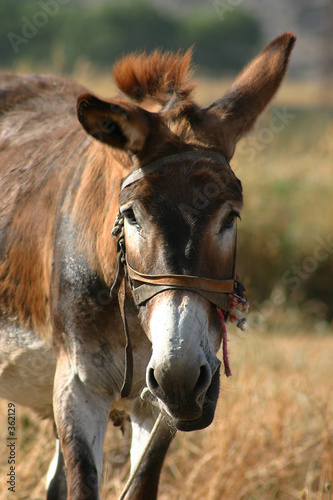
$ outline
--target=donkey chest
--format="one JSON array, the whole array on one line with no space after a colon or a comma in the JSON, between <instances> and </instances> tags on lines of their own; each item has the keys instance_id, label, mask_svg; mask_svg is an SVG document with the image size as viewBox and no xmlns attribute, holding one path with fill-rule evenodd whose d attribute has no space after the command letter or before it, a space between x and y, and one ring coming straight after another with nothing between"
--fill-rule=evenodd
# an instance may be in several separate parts
<instances>
[{"instance_id":1,"label":"donkey chest","mask_svg":"<svg viewBox=\"0 0 333 500\"><path fill-rule=\"evenodd\" d=\"M68 255L58 265L57 281L54 285L52 305L52 314L54 329L55 343L66 347L66 353L73 368L73 372L79 375L80 379L98 393L106 393L116 397L122 385L124 374L126 339L117 297L111 297L109 287L93 272L84 259ZM126 317L133 347L134 369L134 381L133 394L137 393L145 384L145 369L151 354L151 345L143 331L138 318L138 312L130 297L126 302Z\"/></svg>"}]
</instances>

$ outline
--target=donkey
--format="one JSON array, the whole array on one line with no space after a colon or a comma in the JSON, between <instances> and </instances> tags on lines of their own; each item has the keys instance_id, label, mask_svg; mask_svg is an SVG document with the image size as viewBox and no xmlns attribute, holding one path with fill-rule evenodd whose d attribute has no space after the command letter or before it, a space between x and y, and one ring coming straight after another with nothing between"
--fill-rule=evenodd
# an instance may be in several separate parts
<instances>
[{"instance_id":1,"label":"donkey","mask_svg":"<svg viewBox=\"0 0 333 500\"><path fill-rule=\"evenodd\" d=\"M274 39L254 61L249 64L224 96L203 110L194 102L191 78L191 52L135 54L119 60L114 67L114 78L123 96L105 102L71 81L51 76L18 76L6 73L1 77L0 250L0 396L31 408L44 418L54 419L58 445L54 465L49 477L47 499L99 499L104 440L108 422L116 411L128 413L132 424L131 469L137 472L122 499L156 499L162 463L176 430L189 431L205 428L212 422L219 393L220 362L216 354L225 339L225 320L243 296L242 286L235 280L236 222L242 208L242 186L229 166L237 141L247 133L276 92L285 74L295 38L289 31ZM224 344L225 374L231 374ZM148 438L151 442L145 454L141 456ZM149 435L157 419L160 425ZM135 463L141 455L140 465L135 470Z\"/></svg>"}]
</instances>

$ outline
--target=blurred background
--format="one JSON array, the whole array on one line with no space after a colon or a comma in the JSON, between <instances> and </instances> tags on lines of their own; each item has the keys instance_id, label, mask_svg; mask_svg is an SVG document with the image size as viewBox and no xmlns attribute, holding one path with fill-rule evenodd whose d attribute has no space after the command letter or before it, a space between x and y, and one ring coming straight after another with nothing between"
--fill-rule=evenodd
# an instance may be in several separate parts
<instances>
[{"instance_id":1,"label":"blurred background","mask_svg":"<svg viewBox=\"0 0 333 500\"><path fill-rule=\"evenodd\" d=\"M161 499L219 499L269 500L274 499L332 500L333 458L332 398L333 386L333 10L333 0L210 0L205 2L193 0L108 1L100 0L0 0L0 69L26 73L55 73L72 77L103 97L112 97L116 92L111 70L114 60L131 51L159 48L170 50L194 48L195 78L198 82L196 97L200 104L207 105L223 95L238 72L272 39L288 29L298 35L288 74L277 95L251 134L240 142L231 164L243 184L245 205L239 228L238 274L247 288L250 307L247 332L243 334L231 327L229 331L233 377L222 383L222 405L212 426L201 434L181 435L168 456L161 483ZM46 423L36 424L32 414L22 410L20 420L22 456L40 465L43 475L52 453L52 428ZM103 498L116 499L129 468L124 457L129 446L113 434L107 442ZM19 499L43 498L44 485L22 463Z\"/></svg>"},{"instance_id":2,"label":"blurred background","mask_svg":"<svg viewBox=\"0 0 333 500\"><path fill-rule=\"evenodd\" d=\"M252 307L249 319L256 327L273 322L280 324L285 321L285 308L294 308L288 319L304 320L306 326L324 332L333 320L333 300L332 154L333 60L333 0L266 1L262 0L213 0L206 2L183 0L126 2L95 0L0 0L0 68L27 73L36 72L69 75L105 97L111 97L115 92L111 70L113 62L123 54L142 49L150 51L157 47L169 50L184 50L194 46L195 77L198 81L197 100L205 106L221 96L234 76L274 37L286 30L293 30L298 37L287 78L268 112L264 114L253 134L241 142L232 165L243 182L246 206L240 232L239 275L246 282Z\"/></svg>"}]
</instances>

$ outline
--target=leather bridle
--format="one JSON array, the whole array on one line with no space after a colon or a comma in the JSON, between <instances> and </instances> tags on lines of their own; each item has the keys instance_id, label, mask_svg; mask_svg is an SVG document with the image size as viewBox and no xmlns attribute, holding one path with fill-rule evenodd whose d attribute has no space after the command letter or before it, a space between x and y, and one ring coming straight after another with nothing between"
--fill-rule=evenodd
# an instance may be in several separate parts
<instances>
[{"instance_id":1,"label":"leather bridle","mask_svg":"<svg viewBox=\"0 0 333 500\"><path fill-rule=\"evenodd\" d=\"M117 292L126 339L125 360L125 374L124 381L121 391L121 397L128 397L131 388L133 369L133 360L131 340L128 331L125 310L126 283L129 283L135 305L139 307L158 294L167 290L186 290L194 292L202 296L213 304L227 316L232 303L231 296L244 297L245 287L236 278L237 232L234 243L233 270L231 279L221 280L215 280L204 277L185 275L168 274L154 275L141 273L134 269L127 260L124 229L124 216L121 212L121 205L111 234L117 238L117 271L115 280L111 289L111 296ZM154 161L130 173L121 183L120 193L129 186L162 167L173 158L178 161L182 159L208 159L230 168L229 164L224 156L220 153L207 151L186 151Z\"/></svg>"}]
</instances>

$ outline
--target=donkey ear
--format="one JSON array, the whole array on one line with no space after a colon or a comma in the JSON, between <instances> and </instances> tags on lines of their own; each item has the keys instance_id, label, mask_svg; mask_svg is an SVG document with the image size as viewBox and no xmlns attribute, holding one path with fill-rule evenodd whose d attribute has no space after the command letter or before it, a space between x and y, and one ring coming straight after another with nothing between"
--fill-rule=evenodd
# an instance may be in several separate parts
<instances>
[{"instance_id":1,"label":"donkey ear","mask_svg":"<svg viewBox=\"0 0 333 500\"><path fill-rule=\"evenodd\" d=\"M91 136L100 141L121 149L125 149L135 153L141 151L147 138L155 128L153 116L149 112L138 106L130 103L121 101L113 102L105 102L90 94L83 94L78 98L77 105L77 115L80 122L83 127Z\"/></svg>"},{"instance_id":2,"label":"donkey ear","mask_svg":"<svg viewBox=\"0 0 333 500\"><path fill-rule=\"evenodd\" d=\"M275 94L286 72L290 55L296 39L295 35L290 32L286 32L275 39L244 69L227 93L220 99L207 108L200 111L197 116L193 116L191 120L192 128L197 136L209 144L219 147L228 159L232 158L237 141L252 128L257 118Z\"/></svg>"}]
</instances>

